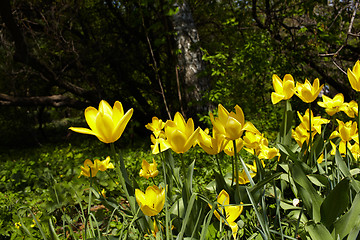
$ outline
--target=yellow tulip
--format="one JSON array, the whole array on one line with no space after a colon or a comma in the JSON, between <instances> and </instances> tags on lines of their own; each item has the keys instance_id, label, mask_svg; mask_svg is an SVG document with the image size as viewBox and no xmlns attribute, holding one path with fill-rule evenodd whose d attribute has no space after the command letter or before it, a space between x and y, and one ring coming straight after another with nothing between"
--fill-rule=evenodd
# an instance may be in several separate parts
<instances>
[{"instance_id":1,"label":"yellow tulip","mask_svg":"<svg viewBox=\"0 0 360 240\"><path fill-rule=\"evenodd\" d=\"M305 125L301 124L295 128L295 129L296 130L292 129L292 138L297 142L300 147L302 147L303 143L306 141L308 145L310 136L307 130L304 126ZM313 137L315 135L312 135L312 139Z\"/></svg>"},{"instance_id":2,"label":"yellow tulip","mask_svg":"<svg viewBox=\"0 0 360 240\"><path fill-rule=\"evenodd\" d=\"M227 140L236 140L242 136L244 130L255 131L254 126L250 123L245 123L244 113L241 108L237 104L235 107L235 112L228 112L220 103L218 106L218 117L214 118L213 114L210 112L210 117L213 127L218 134L224 135Z\"/></svg>"},{"instance_id":3,"label":"yellow tulip","mask_svg":"<svg viewBox=\"0 0 360 240\"><path fill-rule=\"evenodd\" d=\"M234 146L233 141L225 140L226 142L223 151L229 156L234 156ZM244 145L244 143L243 139L239 138L235 140L236 144L236 151L238 154L243 147Z\"/></svg>"},{"instance_id":4,"label":"yellow tulip","mask_svg":"<svg viewBox=\"0 0 360 240\"><path fill-rule=\"evenodd\" d=\"M348 67L347 73L349 81L353 89L357 91L360 91L360 61L358 60L353 67L353 70L350 70Z\"/></svg>"},{"instance_id":5,"label":"yellow tulip","mask_svg":"<svg viewBox=\"0 0 360 240\"><path fill-rule=\"evenodd\" d=\"M358 115L358 105L356 101L353 100L348 103L345 102L340 108L340 110L344 112L351 118L353 118Z\"/></svg>"},{"instance_id":6,"label":"yellow tulip","mask_svg":"<svg viewBox=\"0 0 360 240\"><path fill-rule=\"evenodd\" d=\"M215 155L219 153L223 150L225 146L227 141L224 136L220 134L216 134L216 133L213 129L213 135L212 137L204 131L201 128L200 133L198 139L198 143L201 148L208 154L213 155Z\"/></svg>"},{"instance_id":7,"label":"yellow tulip","mask_svg":"<svg viewBox=\"0 0 360 240\"><path fill-rule=\"evenodd\" d=\"M168 120L165 125L165 134L167 141L171 147L172 150L177 153L184 153L190 149L196 142L199 134L200 128L197 128L194 132L194 123L192 117L186 122L181 114L178 111L175 115L174 120Z\"/></svg>"},{"instance_id":8,"label":"yellow tulip","mask_svg":"<svg viewBox=\"0 0 360 240\"><path fill-rule=\"evenodd\" d=\"M152 131L155 137L158 138L163 131L165 124L162 120L157 118L158 117L153 117L152 120L152 122L145 125L146 128Z\"/></svg>"},{"instance_id":9,"label":"yellow tulip","mask_svg":"<svg viewBox=\"0 0 360 240\"><path fill-rule=\"evenodd\" d=\"M323 102L318 102L318 105L324 108L325 108L326 113L332 116L336 113L340 111L344 103L344 97L342 93L339 93L332 99L324 95L322 96Z\"/></svg>"},{"instance_id":10,"label":"yellow tulip","mask_svg":"<svg viewBox=\"0 0 360 240\"><path fill-rule=\"evenodd\" d=\"M253 165L247 164L246 165L252 172L256 173L257 171L257 165L255 159L253 162ZM263 160L261 160L261 164L264 169L265 167L265 165Z\"/></svg>"},{"instance_id":11,"label":"yellow tulip","mask_svg":"<svg viewBox=\"0 0 360 240\"><path fill-rule=\"evenodd\" d=\"M271 159L277 156L278 157L280 157L280 154L279 149L275 148L269 148L268 146L262 145L261 144L260 151L260 152L258 156L259 159Z\"/></svg>"},{"instance_id":12,"label":"yellow tulip","mask_svg":"<svg viewBox=\"0 0 360 240\"><path fill-rule=\"evenodd\" d=\"M338 130L339 134L342 140L346 142L348 142L352 140L357 138L358 129L357 128L357 123L355 122L349 121L345 123L337 119L338 125L339 123Z\"/></svg>"},{"instance_id":13,"label":"yellow tulip","mask_svg":"<svg viewBox=\"0 0 360 240\"><path fill-rule=\"evenodd\" d=\"M161 133L158 138L154 138L156 137L153 135L151 135L151 142L154 144L150 146L153 154L159 154L157 153L165 151L170 148L171 148L171 145L166 141L165 137L165 133Z\"/></svg>"},{"instance_id":14,"label":"yellow tulip","mask_svg":"<svg viewBox=\"0 0 360 240\"><path fill-rule=\"evenodd\" d=\"M119 139L123 132L133 113L133 109L128 110L125 114L121 103L118 101L115 102L113 108L104 100L101 100L98 111L95 107L90 107L86 108L85 113L85 117L86 121L90 128L72 127L68 128L71 130L80 133L93 135L97 137L101 141L105 143L111 143L116 141Z\"/></svg>"},{"instance_id":15,"label":"yellow tulip","mask_svg":"<svg viewBox=\"0 0 360 240\"><path fill-rule=\"evenodd\" d=\"M165 201L165 188L158 188L158 187L154 185L155 186L150 186L146 189L145 193L138 189L135 189L135 198L143 213L148 216L154 216L156 215L163 209Z\"/></svg>"},{"instance_id":16,"label":"yellow tulip","mask_svg":"<svg viewBox=\"0 0 360 240\"><path fill-rule=\"evenodd\" d=\"M218 206L216 211L214 211L214 215L218 218L219 221L224 221L220 219L222 215L223 220L225 217L226 222L225 222L232 230L233 236L235 240L236 238L237 233L238 229L238 226L235 221L239 217L243 210L243 206L241 205L230 205L230 198L228 193L224 190L222 190L218 196L217 199ZM209 204L210 208L213 206ZM219 213L220 211L221 215Z\"/></svg>"},{"instance_id":17,"label":"yellow tulip","mask_svg":"<svg viewBox=\"0 0 360 240\"><path fill-rule=\"evenodd\" d=\"M238 179L239 177L238 182L241 186L242 185L249 183L250 181L247 175L246 176L246 172L244 170L240 172L239 170L238 175ZM255 177L256 176L256 172L252 173L251 171L250 174L251 178Z\"/></svg>"},{"instance_id":18,"label":"yellow tulip","mask_svg":"<svg viewBox=\"0 0 360 240\"><path fill-rule=\"evenodd\" d=\"M91 177L95 177L98 171L105 171L108 169L113 169L114 167L112 163L110 163L110 157L108 156L105 160L101 161L97 159L94 160L94 164L90 159L86 159L84 162L84 166L81 166L81 172L79 176L83 175L87 177L90 177L90 168L91 170Z\"/></svg>"},{"instance_id":19,"label":"yellow tulip","mask_svg":"<svg viewBox=\"0 0 360 240\"><path fill-rule=\"evenodd\" d=\"M311 130L313 134L317 133L321 134L321 126L322 124L326 124L330 122L330 120L322 118L321 117L321 116L314 117L313 113L314 112L310 111L311 117ZM298 111L298 116L301 122L301 125L308 131L310 131L309 122L310 122L309 115L309 109L308 109L304 112L306 113L302 116Z\"/></svg>"},{"instance_id":20,"label":"yellow tulip","mask_svg":"<svg viewBox=\"0 0 360 240\"><path fill-rule=\"evenodd\" d=\"M274 74L272 78L273 82L273 85L275 92L272 92L271 96L272 104L276 104L282 100L286 100L290 99L293 95L294 93L295 83L293 78L292 75L288 74L285 75L283 81L275 74Z\"/></svg>"},{"instance_id":21,"label":"yellow tulip","mask_svg":"<svg viewBox=\"0 0 360 240\"><path fill-rule=\"evenodd\" d=\"M320 87L320 83L318 78L316 78L313 83L313 85L306 79L304 84L298 83L297 81L295 89L295 93L303 102L310 103L314 101L318 96L324 85L321 85Z\"/></svg>"},{"instance_id":22,"label":"yellow tulip","mask_svg":"<svg viewBox=\"0 0 360 240\"><path fill-rule=\"evenodd\" d=\"M247 148L246 150L251 153L257 155L261 152L260 151L262 145L267 146L268 144L268 140L258 131L256 132L246 131L244 136L243 138L245 147Z\"/></svg>"},{"instance_id":23,"label":"yellow tulip","mask_svg":"<svg viewBox=\"0 0 360 240\"><path fill-rule=\"evenodd\" d=\"M153 158L153 163L150 164L145 160L142 161L142 168L139 173L139 176L144 178L149 179L149 177L153 178L157 176L159 172L157 169L157 164Z\"/></svg>"}]
</instances>

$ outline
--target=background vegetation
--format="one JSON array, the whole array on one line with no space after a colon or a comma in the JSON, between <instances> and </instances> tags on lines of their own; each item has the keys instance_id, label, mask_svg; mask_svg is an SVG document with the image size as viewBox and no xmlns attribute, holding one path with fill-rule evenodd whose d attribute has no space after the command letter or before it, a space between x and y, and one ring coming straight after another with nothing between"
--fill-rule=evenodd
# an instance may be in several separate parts
<instances>
[{"instance_id":1,"label":"background vegetation","mask_svg":"<svg viewBox=\"0 0 360 240\"><path fill-rule=\"evenodd\" d=\"M122 101L125 110L134 107L134 115L126 131L126 140L119 145L133 160L128 167L132 173L137 171L143 157L150 160L148 131L144 127L154 116L169 120L178 110L185 116L194 118L197 125L209 126L208 112L213 110L219 102L231 110L236 103L244 110L246 118L271 140L275 139L281 113L271 104L269 92L273 91L271 80L273 73L282 76L290 72L297 81L318 79L326 84L330 97L341 91L348 102L356 96L346 79L346 69L352 67L360 57L360 21L358 15L359 1L320 1L264 0L240 1L194 0L181 1L169 0L104 1L90 0L75 1L59 0L55 1L37 0L2 0L0 5L0 155L3 166L0 173L1 211L5 213L0 220L0 235L8 236L8 229L16 230L12 221L18 219L17 209L23 205L42 208L42 204L54 204L53 193L47 187L47 183L67 182L77 178L79 165L85 159L103 155L98 143L68 131L68 126L86 126L82 111L88 106L96 107L102 98L111 104L116 100ZM298 110L307 108L298 99L291 99ZM61 211L61 206L54 205L50 211ZM211 164L204 160L199 167ZM81 179L75 184L75 188L83 183Z\"/></svg>"}]
</instances>

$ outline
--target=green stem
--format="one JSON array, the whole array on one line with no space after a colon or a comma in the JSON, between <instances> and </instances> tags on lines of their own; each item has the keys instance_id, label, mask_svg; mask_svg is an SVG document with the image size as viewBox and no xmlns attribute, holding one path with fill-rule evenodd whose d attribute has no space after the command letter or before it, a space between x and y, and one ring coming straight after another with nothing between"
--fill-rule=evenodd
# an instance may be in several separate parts
<instances>
[{"instance_id":1,"label":"green stem","mask_svg":"<svg viewBox=\"0 0 360 240\"><path fill-rule=\"evenodd\" d=\"M312 130L311 115L311 103L309 103L309 109L308 107L309 111L309 146L308 144L309 151L310 155L309 153L310 163L311 167L312 167L314 163L313 161L311 151L312 153L311 149L312 145Z\"/></svg>"},{"instance_id":2,"label":"green stem","mask_svg":"<svg viewBox=\"0 0 360 240\"><path fill-rule=\"evenodd\" d=\"M236 192L238 195L239 187L239 175L238 164L237 155L236 140L233 140L234 157L235 165L235 174L236 188Z\"/></svg>"},{"instance_id":3,"label":"green stem","mask_svg":"<svg viewBox=\"0 0 360 240\"><path fill-rule=\"evenodd\" d=\"M358 134L358 143L360 146L360 130L359 132L360 124L360 92L358 92L358 116L357 120ZM359 156L358 159L356 160L359 160Z\"/></svg>"},{"instance_id":4,"label":"green stem","mask_svg":"<svg viewBox=\"0 0 360 240\"><path fill-rule=\"evenodd\" d=\"M118 159L116 153L114 143L110 143L111 151L113 157L117 163L116 169L119 180L124 192L127 199L128 202L129 200L131 210L134 215L136 212L135 205L134 207L131 200L130 202L130 197L126 184L124 177L121 170L121 166L125 163L123 163L121 158Z\"/></svg>"}]
</instances>

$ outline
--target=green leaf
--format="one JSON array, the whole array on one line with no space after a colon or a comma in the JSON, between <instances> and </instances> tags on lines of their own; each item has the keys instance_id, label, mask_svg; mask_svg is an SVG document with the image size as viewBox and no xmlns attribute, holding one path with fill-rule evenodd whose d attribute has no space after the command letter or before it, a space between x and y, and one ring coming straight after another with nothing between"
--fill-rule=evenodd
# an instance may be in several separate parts
<instances>
[{"instance_id":1,"label":"green leaf","mask_svg":"<svg viewBox=\"0 0 360 240\"><path fill-rule=\"evenodd\" d=\"M342 239L349 234L355 229L359 229L360 227L360 193L358 193L355 197L353 201L352 205L349 211L338 219L334 224L334 228L335 236L340 236L340 239Z\"/></svg>"},{"instance_id":2,"label":"green leaf","mask_svg":"<svg viewBox=\"0 0 360 240\"><path fill-rule=\"evenodd\" d=\"M349 182L350 182L349 178L345 178L339 183L336 186L329 194L325 199L321 205L320 211L321 213L321 221L329 230L329 228L340 215L345 211L348 206L349 202L349 191L350 187Z\"/></svg>"},{"instance_id":3,"label":"green leaf","mask_svg":"<svg viewBox=\"0 0 360 240\"><path fill-rule=\"evenodd\" d=\"M351 174L347 166L338 149L336 149L335 158L336 166L337 164L338 168L345 177L350 177L351 175Z\"/></svg>"},{"instance_id":4,"label":"green leaf","mask_svg":"<svg viewBox=\"0 0 360 240\"><path fill-rule=\"evenodd\" d=\"M317 192L305 174L299 163L295 162L291 167L291 173L299 194L304 203L306 210L312 217L314 221L320 221L321 217L320 212L320 206L323 200L323 199Z\"/></svg>"},{"instance_id":5,"label":"green leaf","mask_svg":"<svg viewBox=\"0 0 360 240\"><path fill-rule=\"evenodd\" d=\"M309 223L305 225L305 227L306 231L310 234L311 238L311 239L318 240L330 240L334 239L330 233L325 226L321 223L316 223L312 221L309 222Z\"/></svg>"}]
</instances>

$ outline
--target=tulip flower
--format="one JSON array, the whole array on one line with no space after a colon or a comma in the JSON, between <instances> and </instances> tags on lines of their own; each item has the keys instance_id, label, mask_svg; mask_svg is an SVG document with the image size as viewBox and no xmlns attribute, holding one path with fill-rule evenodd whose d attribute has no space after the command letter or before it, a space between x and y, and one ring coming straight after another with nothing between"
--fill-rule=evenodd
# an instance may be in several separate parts
<instances>
[{"instance_id":1,"label":"tulip flower","mask_svg":"<svg viewBox=\"0 0 360 240\"><path fill-rule=\"evenodd\" d=\"M238 178L238 182L241 186L242 185L249 183L250 181L247 175L246 176L246 172L244 170L240 172L239 170ZM256 172L252 173L251 171L250 174L251 178L255 177L256 176Z\"/></svg>"},{"instance_id":2,"label":"tulip flower","mask_svg":"<svg viewBox=\"0 0 360 240\"><path fill-rule=\"evenodd\" d=\"M157 164L153 158L153 163L150 164L145 160L142 161L142 168L139 173L139 176L144 178L149 179L149 177L153 178L157 176L159 172L157 169Z\"/></svg>"},{"instance_id":3,"label":"tulip flower","mask_svg":"<svg viewBox=\"0 0 360 240\"><path fill-rule=\"evenodd\" d=\"M214 118L213 114L210 112L210 117L213 127L218 134L223 134L227 140L236 140L242 136L244 130L252 131L256 131L254 126L250 123L245 123L244 115L242 110L237 104L235 107L235 112L228 112L220 103L218 106L218 117Z\"/></svg>"},{"instance_id":4,"label":"tulip flower","mask_svg":"<svg viewBox=\"0 0 360 240\"><path fill-rule=\"evenodd\" d=\"M357 138L357 131L358 131L356 122L349 121L345 123L337 119L338 125L339 123L338 130L339 134L342 140L346 142L348 142L352 140Z\"/></svg>"},{"instance_id":5,"label":"tulip flower","mask_svg":"<svg viewBox=\"0 0 360 240\"><path fill-rule=\"evenodd\" d=\"M157 118L158 117L153 117L152 120L152 122L145 125L146 128L152 131L155 137L158 138L163 131L165 124L162 120Z\"/></svg>"},{"instance_id":6,"label":"tulip flower","mask_svg":"<svg viewBox=\"0 0 360 240\"><path fill-rule=\"evenodd\" d=\"M246 131L244 137L243 136L244 144L245 146L247 151L253 154L258 155L260 152L261 146L264 145L264 146L268 146L268 140L259 132L254 132Z\"/></svg>"},{"instance_id":7,"label":"tulip flower","mask_svg":"<svg viewBox=\"0 0 360 240\"><path fill-rule=\"evenodd\" d=\"M271 93L271 99L273 104L276 104L282 100L286 100L290 99L293 95L294 93L295 83L293 78L292 75L288 74L285 75L283 81L275 74L274 74L272 78L273 82L273 86L275 91Z\"/></svg>"},{"instance_id":8,"label":"tulip flower","mask_svg":"<svg viewBox=\"0 0 360 240\"><path fill-rule=\"evenodd\" d=\"M145 193L138 189L135 189L135 197L138 204L143 213L148 216L154 216L158 214L163 208L165 203L165 188L158 188L158 187L154 185L155 186L150 186L146 189Z\"/></svg>"},{"instance_id":9,"label":"tulip flower","mask_svg":"<svg viewBox=\"0 0 360 240\"><path fill-rule=\"evenodd\" d=\"M108 156L105 160L101 161L97 159L94 160L94 164L90 159L86 159L84 162L84 166L81 166L81 172L79 178L82 174L83 175L87 177L90 177L90 168L91 170L91 177L95 177L98 171L105 171L108 169L113 169L114 167L112 163L110 163L110 157Z\"/></svg>"},{"instance_id":10,"label":"tulip flower","mask_svg":"<svg viewBox=\"0 0 360 240\"><path fill-rule=\"evenodd\" d=\"M243 210L243 206L241 205L230 205L230 198L228 193L224 190L222 190L218 196L217 199L218 206L216 211L214 211L215 216L217 217L219 221L224 221L220 219L222 218L221 217L226 220L226 223L232 230L234 240L236 237L238 229L238 226L236 222L235 222L238 217L239 217ZM209 204L210 208L212 208L213 207Z\"/></svg>"},{"instance_id":11,"label":"tulip flower","mask_svg":"<svg viewBox=\"0 0 360 240\"><path fill-rule=\"evenodd\" d=\"M153 135L151 135L151 142L154 144L150 146L153 154L159 154L157 153L165 151L170 148L171 148L171 146L167 141L165 138L165 133L161 133L158 138L154 138L156 137Z\"/></svg>"},{"instance_id":12,"label":"tulip flower","mask_svg":"<svg viewBox=\"0 0 360 240\"><path fill-rule=\"evenodd\" d=\"M360 61L358 60L353 67L353 68L351 71L348 67L347 74L348 78L351 85L353 89L359 92L360 90Z\"/></svg>"},{"instance_id":13,"label":"tulip flower","mask_svg":"<svg viewBox=\"0 0 360 240\"><path fill-rule=\"evenodd\" d=\"M310 103L314 101L318 96L324 85L321 85L320 87L320 83L318 78L316 78L313 83L313 85L306 79L304 84L298 83L296 83L295 92L295 93L302 101L306 103Z\"/></svg>"},{"instance_id":14,"label":"tulip flower","mask_svg":"<svg viewBox=\"0 0 360 240\"><path fill-rule=\"evenodd\" d=\"M280 157L280 154L279 149L275 148L269 148L268 146L262 145L261 144L260 151L260 152L258 156L259 159L271 159L275 157L275 156Z\"/></svg>"},{"instance_id":15,"label":"tulip flower","mask_svg":"<svg viewBox=\"0 0 360 240\"><path fill-rule=\"evenodd\" d=\"M340 108L340 110L344 112L351 118L353 118L358 115L358 106L357 102L356 102L353 100L348 103L345 102Z\"/></svg>"},{"instance_id":16,"label":"tulip flower","mask_svg":"<svg viewBox=\"0 0 360 240\"><path fill-rule=\"evenodd\" d=\"M98 111L95 107L90 107L86 108L85 113L85 117L86 121L90 128L72 127L68 128L71 130L80 133L93 135L97 137L101 141L105 143L112 143L118 140L122 134L133 113L133 109L128 110L125 114L121 103L118 101L115 102L113 108L104 100L101 100Z\"/></svg>"},{"instance_id":17,"label":"tulip flower","mask_svg":"<svg viewBox=\"0 0 360 240\"><path fill-rule=\"evenodd\" d=\"M197 128L194 132L194 123L192 117L186 122L181 114L178 111L175 115L174 120L168 120L165 125L165 134L167 141L171 147L172 150L177 153L184 153L190 149L196 142L199 134L200 128Z\"/></svg>"},{"instance_id":18,"label":"tulip flower","mask_svg":"<svg viewBox=\"0 0 360 240\"><path fill-rule=\"evenodd\" d=\"M234 146L233 141L226 141L226 143L223 150L228 156L234 156L235 151L234 150ZM243 147L244 145L244 143L243 139L240 138L235 140L236 144L236 151L238 154Z\"/></svg>"},{"instance_id":19,"label":"tulip flower","mask_svg":"<svg viewBox=\"0 0 360 240\"><path fill-rule=\"evenodd\" d=\"M247 164L246 165L251 171L255 173L257 172L257 167L255 159L253 162L253 165ZM265 165L263 160L261 160L261 164L264 169L265 167Z\"/></svg>"},{"instance_id":20,"label":"tulip flower","mask_svg":"<svg viewBox=\"0 0 360 240\"><path fill-rule=\"evenodd\" d=\"M324 95L322 96L323 102L318 102L318 105L324 108L325 108L326 113L332 116L336 113L340 111L342 106L344 103L344 97L342 93L339 93L332 99Z\"/></svg>"},{"instance_id":21,"label":"tulip flower","mask_svg":"<svg viewBox=\"0 0 360 240\"><path fill-rule=\"evenodd\" d=\"M322 124L326 124L330 122L330 120L322 118L321 117L321 116L314 117L312 111L310 111L311 117L311 130L314 136L315 133L321 134L321 126ZM308 108L303 116L298 112L298 116L304 128L308 131L310 131L309 122L310 122L309 115L309 110Z\"/></svg>"},{"instance_id":22,"label":"tulip flower","mask_svg":"<svg viewBox=\"0 0 360 240\"><path fill-rule=\"evenodd\" d=\"M206 133L206 132L201 129L200 132L198 139L198 143L201 148L208 154L213 155L215 155L221 152L224 148L227 142L228 142L223 135L219 134L215 134L217 133L213 130L213 135L212 137Z\"/></svg>"},{"instance_id":23,"label":"tulip flower","mask_svg":"<svg viewBox=\"0 0 360 240\"><path fill-rule=\"evenodd\" d=\"M306 141L308 145L310 136L307 130L304 126L305 125L301 124L295 128L295 129L296 130L292 129L292 137L297 143L301 148L303 144ZM314 136L315 135L312 135L312 139Z\"/></svg>"}]
</instances>

